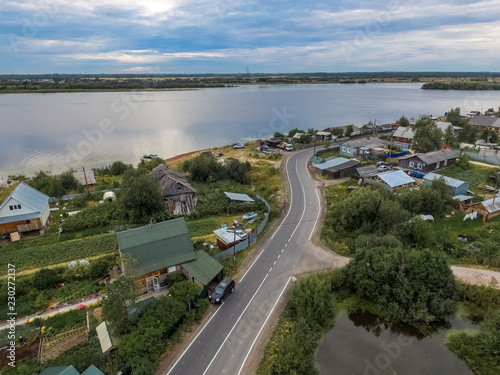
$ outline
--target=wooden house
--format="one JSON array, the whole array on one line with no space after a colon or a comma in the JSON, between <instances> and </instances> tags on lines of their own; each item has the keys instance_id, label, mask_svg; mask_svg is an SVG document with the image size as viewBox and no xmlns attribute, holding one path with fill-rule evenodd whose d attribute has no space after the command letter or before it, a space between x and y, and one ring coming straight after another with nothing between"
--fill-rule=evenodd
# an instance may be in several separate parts
<instances>
[{"instance_id":1,"label":"wooden house","mask_svg":"<svg viewBox=\"0 0 500 375\"><path fill-rule=\"evenodd\" d=\"M379 184L388 190L393 192L403 188L409 188L417 186L416 181L411 177L404 172L400 170L396 170L387 172L379 173L375 175L369 175L364 179L365 183L372 184Z\"/></svg>"},{"instance_id":2,"label":"wooden house","mask_svg":"<svg viewBox=\"0 0 500 375\"><path fill-rule=\"evenodd\" d=\"M398 167L405 169L420 171L426 173L455 164L458 153L450 149L444 149L427 153L408 155L399 158L398 163Z\"/></svg>"},{"instance_id":3,"label":"wooden house","mask_svg":"<svg viewBox=\"0 0 500 375\"><path fill-rule=\"evenodd\" d=\"M371 155L371 149L382 147L384 147L384 142L377 137L365 137L357 139L350 140L340 145L339 154L347 156L352 158L355 157L364 158Z\"/></svg>"},{"instance_id":4,"label":"wooden house","mask_svg":"<svg viewBox=\"0 0 500 375\"><path fill-rule=\"evenodd\" d=\"M168 275L177 272L181 272L194 282L198 283L204 287L204 295L208 290L208 285L215 278L222 279L222 265L203 251L195 252L193 246L188 228L183 217L149 225L117 233L118 248L123 261L125 273L133 275L137 286L144 292L157 291Z\"/></svg>"},{"instance_id":5,"label":"wooden house","mask_svg":"<svg viewBox=\"0 0 500 375\"><path fill-rule=\"evenodd\" d=\"M395 145L399 147L404 151L408 151L408 150L412 149L412 145L414 136L414 132L412 128L408 127L401 126L396 129L396 130L393 135L393 140Z\"/></svg>"},{"instance_id":6,"label":"wooden house","mask_svg":"<svg viewBox=\"0 0 500 375\"><path fill-rule=\"evenodd\" d=\"M78 182L84 186L94 186L96 183L95 175L93 170L91 169L87 169L89 170L74 172L73 175L74 177Z\"/></svg>"},{"instance_id":7,"label":"wooden house","mask_svg":"<svg viewBox=\"0 0 500 375\"><path fill-rule=\"evenodd\" d=\"M496 197L492 198L479 203L473 205L469 208L468 212L476 211L483 216L483 221L485 221L496 216L500 215L500 197Z\"/></svg>"},{"instance_id":8,"label":"wooden house","mask_svg":"<svg viewBox=\"0 0 500 375\"><path fill-rule=\"evenodd\" d=\"M22 233L37 231L42 234L48 225L50 210L49 203L49 197L30 186L21 182L9 196L5 200L0 206L0 234L8 234L17 232Z\"/></svg>"},{"instance_id":9,"label":"wooden house","mask_svg":"<svg viewBox=\"0 0 500 375\"><path fill-rule=\"evenodd\" d=\"M151 175L160 182L161 191L165 204L167 210L171 213L175 215L189 214L195 209L197 201L196 190L190 185L185 177L180 173L173 171L164 164L160 164L152 170Z\"/></svg>"},{"instance_id":10,"label":"wooden house","mask_svg":"<svg viewBox=\"0 0 500 375\"><path fill-rule=\"evenodd\" d=\"M323 176L327 176L334 179L340 178L347 177L351 176L352 174L361 164L358 160L351 160L344 158L336 158L324 162L315 166L315 172Z\"/></svg>"}]
</instances>

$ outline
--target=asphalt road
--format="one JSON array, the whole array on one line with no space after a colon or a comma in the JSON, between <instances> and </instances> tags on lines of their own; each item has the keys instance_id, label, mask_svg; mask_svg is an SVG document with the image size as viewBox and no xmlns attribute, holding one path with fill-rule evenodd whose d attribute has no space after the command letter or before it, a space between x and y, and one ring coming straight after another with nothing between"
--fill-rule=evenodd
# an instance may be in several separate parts
<instances>
[{"instance_id":1,"label":"asphalt road","mask_svg":"<svg viewBox=\"0 0 500 375\"><path fill-rule=\"evenodd\" d=\"M227 298L167 374L190 374L194 375L223 374L245 374L245 365L257 339L284 290L292 281L294 274L305 271L309 268L324 268L332 264L328 260L314 255L313 246L310 240L320 214L321 207L319 194L307 170L307 162L312 153L312 149L293 153L286 161L286 168L291 192L289 209L283 221L249 269L237 284L235 292Z\"/></svg>"}]
</instances>

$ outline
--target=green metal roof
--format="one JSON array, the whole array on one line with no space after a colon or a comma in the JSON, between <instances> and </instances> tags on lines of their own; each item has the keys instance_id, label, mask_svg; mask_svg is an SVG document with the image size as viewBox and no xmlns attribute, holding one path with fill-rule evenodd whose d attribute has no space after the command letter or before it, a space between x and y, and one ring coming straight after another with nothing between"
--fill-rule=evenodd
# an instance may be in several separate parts
<instances>
[{"instance_id":1,"label":"green metal roof","mask_svg":"<svg viewBox=\"0 0 500 375\"><path fill-rule=\"evenodd\" d=\"M132 263L131 267L136 275L141 275L186 262L196 258L188 228L183 217L117 233L120 253L126 258L130 257L136 261Z\"/></svg>"},{"instance_id":2,"label":"green metal roof","mask_svg":"<svg viewBox=\"0 0 500 375\"><path fill-rule=\"evenodd\" d=\"M97 366L92 365L88 368L81 374L84 375L106 375L101 371L96 367Z\"/></svg>"},{"instance_id":3,"label":"green metal roof","mask_svg":"<svg viewBox=\"0 0 500 375\"><path fill-rule=\"evenodd\" d=\"M39 374L42 375L80 375L80 374L72 365L70 366L55 366L49 367L44 370Z\"/></svg>"},{"instance_id":4,"label":"green metal roof","mask_svg":"<svg viewBox=\"0 0 500 375\"><path fill-rule=\"evenodd\" d=\"M316 164L320 164L326 162L324 161L326 160L321 157L317 156L313 156L312 160L311 161Z\"/></svg>"},{"instance_id":5,"label":"green metal roof","mask_svg":"<svg viewBox=\"0 0 500 375\"><path fill-rule=\"evenodd\" d=\"M186 263L182 263L182 267L193 276L200 282L205 286L209 284L222 270L223 266L217 261L205 252L201 250L201 251L196 252L196 259Z\"/></svg>"}]
</instances>

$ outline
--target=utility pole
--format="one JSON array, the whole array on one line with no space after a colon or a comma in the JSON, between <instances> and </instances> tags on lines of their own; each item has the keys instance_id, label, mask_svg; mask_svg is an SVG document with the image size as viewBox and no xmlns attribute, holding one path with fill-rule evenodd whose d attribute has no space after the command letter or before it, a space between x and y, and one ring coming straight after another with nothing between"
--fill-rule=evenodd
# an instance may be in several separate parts
<instances>
[{"instance_id":1,"label":"utility pole","mask_svg":"<svg viewBox=\"0 0 500 375\"><path fill-rule=\"evenodd\" d=\"M84 166L82 166L84 176L87 192L88 195L90 195L88 183L85 170Z\"/></svg>"}]
</instances>

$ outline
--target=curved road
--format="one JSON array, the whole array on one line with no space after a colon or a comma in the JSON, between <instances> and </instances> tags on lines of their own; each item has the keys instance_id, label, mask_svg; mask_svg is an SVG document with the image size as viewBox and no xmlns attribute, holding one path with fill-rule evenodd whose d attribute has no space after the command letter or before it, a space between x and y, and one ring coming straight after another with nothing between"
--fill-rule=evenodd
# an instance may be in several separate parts
<instances>
[{"instance_id":1,"label":"curved road","mask_svg":"<svg viewBox=\"0 0 500 375\"><path fill-rule=\"evenodd\" d=\"M291 277L305 271L331 267L334 255L319 250L310 240L320 215L321 206L319 193L307 170L307 162L313 150L305 150L291 154L285 165L288 178L290 193L289 209L283 221L249 269L237 283L235 292L221 305L167 374L192 375L227 374L234 375L246 373L247 359L268 319L287 286L292 282Z\"/></svg>"}]
</instances>

